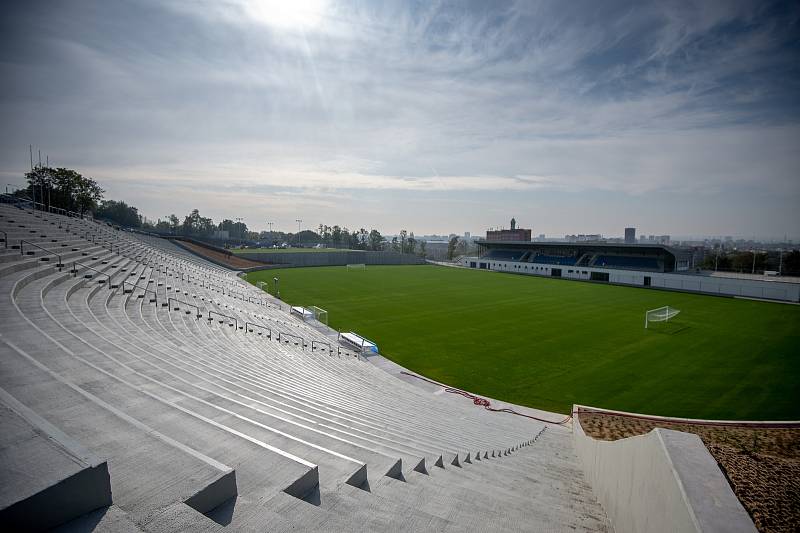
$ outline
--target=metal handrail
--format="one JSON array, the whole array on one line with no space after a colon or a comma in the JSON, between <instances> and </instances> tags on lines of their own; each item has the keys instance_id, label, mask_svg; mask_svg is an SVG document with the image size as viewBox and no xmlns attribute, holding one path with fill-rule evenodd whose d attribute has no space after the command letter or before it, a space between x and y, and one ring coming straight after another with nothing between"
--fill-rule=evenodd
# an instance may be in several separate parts
<instances>
[{"instance_id":1,"label":"metal handrail","mask_svg":"<svg viewBox=\"0 0 800 533\"><path fill-rule=\"evenodd\" d=\"M193 304L186 302L182 301L172 297L168 297L168 306L170 310L180 310L179 307L172 308L171 301L175 301L183 305L190 307L194 307L196 310L196 320L202 317L199 307Z\"/></svg>"},{"instance_id":2,"label":"metal handrail","mask_svg":"<svg viewBox=\"0 0 800 533\"><path fill-rule=\"evenodd\" d=\"M145 292L149 292L154 295L153 302L158 306L157 296L157 292L151 289L144 287L142 287L133 282L128 281L123 279L122 284L123 293L125 293L125 285L126 283ZM133 292L131 289L131 293Z\"/></svg>"},{"instance_id":3,"label":"metal handrail","mask_svg":"<svg viewBox=\"0 0 800 533\"><path fill-rule=\"evenodd\" d=\"M299 336L279 331L278 333L277 340L278 342L282 342L282 337L289 336L287 337L295 338L300 340L300 344L303 350L305 349L306 344L303 338Z\"/></svg>"},{"instance_id":4,"label":"metal handrail","mask_svg":"<svg viewBox=\"0 0 800 533\"><path fill-rule=\"evenodd\" d=\"M4 248L8 249L8 237L6 232L4 231L0 231L0 233L3 233L4 237Z\"/></svg>"},{"instance_id":5,"label":"metal handrail","mask_svg":"<svg viewBox=\"0 0 800 533\"><path fill-rule=\"evenodd\" d=\"M328 354L332 353L332 349L330 344L329 343L316 340L312 339L311 346L312 351L316 350L316 345L324 345L328 347Z\"/></svg>"},{"instance_id":6,"label":"metal handrail","mask_svg":"<svg viewBox=\"0 0 800 533\"><path fill-rule=\"evenodd\" d=\"M79 265L87 269L91 270L107 277L108 288L111 289L111 275L108 274L97 269L84 264L77 261L72 262L73 267L71 271L73 277L77 277L77 270L76 265Z\"/></svg>"},{"instance_id":7,"label":"metal handrail","mask_svg":"<svg viewBox=\"0 0 800 533\"><path fill-rule=\"evenodd\" d=\"M249 332L248 331L248 326L252 326L267 330L268 333L267 338L270 339L272 338L272 334L271 329L265 326L258 324L249 322L245 322L245 333Z\"/></svg>"},{"instance_id":8,"label":"metal handrail","mask_svg":"<svg viewBox=\"0 0 800 533\"><path fill-rule=\"evenodd\" d=\"M237 318L232 316L226 315L222 313L215 311L209 310L208 313L208 321L213 320L211 315L214 314L228 318L234 320L236 327L237 331L239 327Z\"/></svg>"},{"instance_id":9,"label":"metal handrail","mask_svg":"<svg viewBox=\"0 0 800 533\"><path fill-rule=\"evenodd\" d=\"M28 244L44 251L49 254L56 256L58 258L58 262L57 266L60 272L63 266L62 262L61 255L57 253L47 249L40 246L35 243L22 239L20 241L20 255L24 255L24 251L23 242Z\"/></svg>"}]
</instances>

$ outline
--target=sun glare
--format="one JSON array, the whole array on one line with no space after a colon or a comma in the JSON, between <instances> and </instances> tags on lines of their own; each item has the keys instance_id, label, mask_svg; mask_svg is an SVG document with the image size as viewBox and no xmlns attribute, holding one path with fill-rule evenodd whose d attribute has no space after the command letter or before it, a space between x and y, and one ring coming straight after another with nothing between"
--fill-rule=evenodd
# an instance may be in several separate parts
<instances>
[{"instance_id":1,"label":"sun glare","mask_svg":"<svg viewBox=\"0 0 800 533\"><path fill-rule=\"evenodd\" d=\"M258 22L280 29L312 29L320 25L328 3L327 0L248 0L244 5L246 14Z\"/></svg>"}]
</instances>

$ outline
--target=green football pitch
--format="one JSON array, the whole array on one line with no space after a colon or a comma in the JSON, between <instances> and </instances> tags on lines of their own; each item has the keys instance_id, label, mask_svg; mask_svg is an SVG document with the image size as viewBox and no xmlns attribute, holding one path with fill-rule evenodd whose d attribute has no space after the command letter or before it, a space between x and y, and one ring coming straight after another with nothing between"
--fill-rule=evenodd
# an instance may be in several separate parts
<instances>
[{"instance_id":1,"label":"green football pitch","mask_svg":"<svg viewBox=\"0 0 800 533\"><path fill-rule=\"evenodd\" d=\"M249 282L267 281L272 294L274 276L279 278L281 298L294 305L314 305L327 309L331 328L352 330L376 342L384 356L416 372L449 385L510 402L567 414L573 403L658 415L723 419L800 419L800 306L737 299L425 265L421 266L370 266L365 270L351 270L341 267L295 268L249 273ZM673 322L645 330L644 311L667 305L682 310Z\"/></svg>"}]
</instances>

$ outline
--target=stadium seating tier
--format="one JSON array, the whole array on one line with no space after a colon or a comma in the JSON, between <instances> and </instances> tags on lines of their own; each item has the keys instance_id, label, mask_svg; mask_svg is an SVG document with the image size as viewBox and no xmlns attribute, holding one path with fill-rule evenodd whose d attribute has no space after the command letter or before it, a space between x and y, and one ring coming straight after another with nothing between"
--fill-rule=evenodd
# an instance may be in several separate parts
<instances>
[{"instance_id":1,"label":"stadium seating tier","mask_svg":"<svg viewBox=\"0 0 800 533\"><path fill-rule=\"evenodd\" d=\"M0 204L0 228L8 235L0 250L0 389L108 464L114 504L97 514L80 517L66 525L79 529L93 525L113 531L242 530L412 531L473 530L511 531L550 530L606 531L609 525L577 463L568 428L481 409L459 396L434 394L400 380L360 357L338 350L329 332L289 316L287 306L240 279L235 273L208 262L163 239L116 230L101 223ZM29 468L23 449L15 467Z\"/></svg>"}]
</instances>

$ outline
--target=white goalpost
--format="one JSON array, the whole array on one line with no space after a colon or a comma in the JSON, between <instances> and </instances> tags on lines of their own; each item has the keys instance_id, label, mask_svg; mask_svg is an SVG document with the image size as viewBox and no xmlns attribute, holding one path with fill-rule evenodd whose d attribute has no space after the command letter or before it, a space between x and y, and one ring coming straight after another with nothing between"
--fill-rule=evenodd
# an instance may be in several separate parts
<instances>
[{"instance_id":1,"label":"white goalpost","mask_svg":"<svg viewBox=\"0 0 800 533\"><path fill-rule=\"evenodd\" d=\"M645 320L645 328L647 329L651 321L652 322L667 322L672 319L680 313L680 310L667 306L646 311Z\"/></svg>"},{"instance_id":2,"label":"white goalpost","mask_svg":"<svg viewBox=\"0 0 800 533\"><path fill-rule=\"evenodd\" d=\"M347 270L365 270L366 268L366 264L347 264L346 267Z\"/></svg>"},{"instance_id":3,"label":"white goalpost","mask_svg":"<svg viewBox=\"0 0 800 533\"><path fill-rule=\"evenodd\" d=\"M327 327L328 323L328 313L326 310L316 306L311 306L307 308L313 313L315 319L320 322L325 324Z\"/></svg>"}]
</instances>

